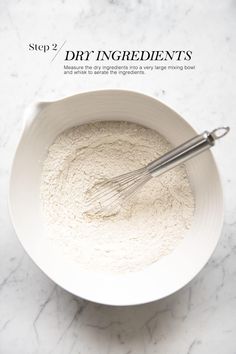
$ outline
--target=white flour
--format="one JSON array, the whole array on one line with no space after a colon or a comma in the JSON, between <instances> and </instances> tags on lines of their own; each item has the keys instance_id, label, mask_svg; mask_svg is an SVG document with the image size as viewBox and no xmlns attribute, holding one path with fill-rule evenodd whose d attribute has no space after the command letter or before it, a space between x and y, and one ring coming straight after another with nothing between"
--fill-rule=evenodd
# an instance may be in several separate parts
<instances>
[{"instance_id":1,"label":"white flour","mask_svg":"<svg viewBox=\"0 0 236 354\"><path fill-rule=\"evenodd\" d=\"M184 236L191 223L194 210L194 199L188 179L185 168L181 166L147 183L140 192L119 211L113 215L101 216L91 215L86 212L85 203L86 194L93 188L95 184L107 178L137 169L145 165L170 149L170 145L164 138L154 131L132 123L122 122L99 122L75 127L62 133L50 147L43 168L41 186L41 192L42 208L49 238L62 252L79 263L82 267L92 270L115 272L129 272L139 270L163 257L175 249Z\"/></svg>"}]
</instances>

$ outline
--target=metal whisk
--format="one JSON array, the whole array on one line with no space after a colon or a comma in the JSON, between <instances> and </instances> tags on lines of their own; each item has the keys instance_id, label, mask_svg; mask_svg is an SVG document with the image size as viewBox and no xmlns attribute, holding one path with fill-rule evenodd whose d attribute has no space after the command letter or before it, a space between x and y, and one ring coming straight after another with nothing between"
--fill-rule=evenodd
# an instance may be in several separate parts
<instances>
[{"instance_id":1,"label":"metal whisk","mask_svg":"<svg viewBox=\"0 0 236 354\"><path fill-rule=\"evenodd\" d=\"M159 158L153 161L146 166L134 171L117 176L100 184L97 189L88 200L88 207L91 208L96 205L97 210L102 211L119 206L125 201L134 196L136 192L153 177L156 177L164 173L190 159L215 145L215 140L220 139L228 133L230 129L229 127L220 127L210 132L206 131L185 142L179 146L168 152Z\"/></svg>"}]
</instances>

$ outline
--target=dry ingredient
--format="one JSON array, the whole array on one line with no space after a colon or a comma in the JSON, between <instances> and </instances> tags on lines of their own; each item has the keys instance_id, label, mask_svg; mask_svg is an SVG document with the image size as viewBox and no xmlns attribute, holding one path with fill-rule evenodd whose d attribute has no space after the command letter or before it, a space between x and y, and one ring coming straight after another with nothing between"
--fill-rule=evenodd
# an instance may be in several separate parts
<instances>
[{"instance_id":1,"label":"dry ingredient","mask_svg":"<svg viewBox=\"0 0 236 354\"><path fill-rule=\"evenodd\" d=\"M41 190L42 210L47 232L47 236L54 245L64 254L84 268L95 271L104 271L119 273L137 271L155 262L175 249L184 237L191 224L194 210L194 199L186 171L184 166L179 166L165 174L148 182L133 199L125 203L124 207L117 211L106 215L88 212L86 208L86 195L91 192L96 185L106 179L141 167L168 151L172 147L164 138L155 131L134 123L114 121L85 124L69 129L60 134L49 148L43 167L41 183Z\"/></svg>"}]
</instances>

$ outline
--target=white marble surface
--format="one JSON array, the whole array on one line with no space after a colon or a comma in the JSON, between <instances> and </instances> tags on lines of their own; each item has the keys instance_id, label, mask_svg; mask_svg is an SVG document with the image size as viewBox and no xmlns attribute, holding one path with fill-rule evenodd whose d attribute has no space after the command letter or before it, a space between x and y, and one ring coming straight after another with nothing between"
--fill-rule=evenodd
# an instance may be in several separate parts
<instances>
[{"instance_id":1,"label":"white marble surface","mask_svg":"<svg viewBox=\"0 0 236 354\"><path fill-rule=\"evenodd\" d=\"M236 146L235 121L236 101L234 96L236 77L235 65L236 61L236 2L232 0L200 1L189 0L179 1L129 0L91 0L39 1L1 0L0 5L1 73L0 154L0 328L0 354L68 353L77 354L133 354L150 353L187 354L236 354L236 253L235 152ZM134 89L154 95L174 108L199 130L229 123L232 129L231 134L213 151L221 171L225 197L225 221L221 239L210 261L195 279L182 290L163 300L146 305L123 308L98 305L76 298L55 285L36 267L23 250L17 239L10 221L7 204L7 189L10 164L22 124L22 113L29 103L43 99L51 100L77 92L99 88L118 88ZM193 50L196 70L190 73L169 72L131 78L127 77L76 78L63 76L61 55L50 64L51 54L28 53L27 46L29 42L41 43L54 42L62 44L65 39L67 48L77 49L95 46L105 48L172 49L187 48Z\"/></svg>"}]
</instances>

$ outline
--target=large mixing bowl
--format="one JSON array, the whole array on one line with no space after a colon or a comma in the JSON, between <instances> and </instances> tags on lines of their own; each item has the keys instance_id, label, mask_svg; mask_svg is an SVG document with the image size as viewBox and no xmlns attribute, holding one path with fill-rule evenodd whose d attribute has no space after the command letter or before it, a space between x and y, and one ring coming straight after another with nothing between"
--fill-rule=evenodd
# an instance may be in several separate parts
<instances>
[{"instance_id":1,"label":"large mixing bowl","mask_svg":"<svg viewBox=\"0 0 236 354\"><path fill-rule=\"evenodd\" d=\"M40 210L40 181L43 162L47 154L47 149L59 133L70 127L90 122L105 120L122 120L138 123L157 131L165 137L171 144L175 146L192 137L196 134L193 128L182 118L171 109L157 100L139 93L120 90L105 90L79 94L59 101L39 104L28 110L25 125L14 158L11 174L9 199L11 215L16 232L21 243L26 251L43 272L59 285L70 292L83 298L100 303L114 305L131 305L145 303L162 298L178 290L190 281L203 267L209 259L216 245L220 235L223 219L223 212L222 191L219 176L215 162L211 152L207 151L190 161L186 165L195 200L195 211L192 225L182 242L172 253L141 271L122 275L110 274L88 271L81 269L80 265L63 257L43 235L44 227Z\"/></svg>"}]
</instances>

